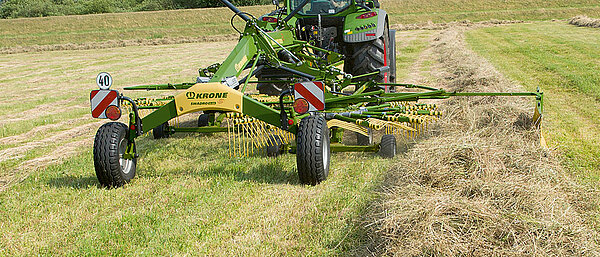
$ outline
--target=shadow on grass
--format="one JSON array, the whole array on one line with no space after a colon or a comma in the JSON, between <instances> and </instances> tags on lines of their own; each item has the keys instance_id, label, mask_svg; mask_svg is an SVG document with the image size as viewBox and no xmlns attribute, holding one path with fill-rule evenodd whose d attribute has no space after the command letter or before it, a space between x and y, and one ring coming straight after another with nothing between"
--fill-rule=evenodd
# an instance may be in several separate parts
<instances>
[{"instance_id":1,"label":"shadow on grass","mask_svg":"<svg viewBox=\"0 0 600 257\"><path fill-rule=\"evenodd\" d=\"M179 169L175 169L167 171L163 171L148 169L141 172L135 176L148 177L168 176L175 177L184 175L204 179L214 179L214 178L230 180L240 182L246 181L261 184L299 184L299 180L295 169L284 164L284 162L277 161L265 163L257 163L235 160L228 162L220 162L200 168L192 168L191 170Z\"/></svg>"},{"instance_id":2,"label":"shadow on grass","mask_svg":"<svg viewBox=\"0 0 600 257\"><path fill-rule=\"evenodd\" d=\"M296 171L287 167L280 162L275 163L262 163L258 165L253 167L247 171L240 171L233 173L233 176L236 181L251 181L259 183L282 184L300 184ZM266 157L269 158L274 158L272 157Z\"/></svg>"},{"instance_id":3,"label":"shadow on grass","mask_svg":"<svg viewBox=\"0 0 600 257\"><path fill-rule=\"evenodd\" d=\"M62 177L58 177L49 179L47 183L49 186L59 188L70 188L79 189L88 188L91 186L99 187L100 185L96 177L94 176L79 177L71 176L66 176Z\"/></svg>"}]
</instances>

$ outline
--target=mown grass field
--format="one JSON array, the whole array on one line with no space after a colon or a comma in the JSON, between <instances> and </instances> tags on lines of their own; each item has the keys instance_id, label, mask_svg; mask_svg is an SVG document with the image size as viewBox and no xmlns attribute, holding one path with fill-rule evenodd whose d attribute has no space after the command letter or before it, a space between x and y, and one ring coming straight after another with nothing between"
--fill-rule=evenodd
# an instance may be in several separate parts
<instances>
[{"instance_id":1,"label":"mown grass field","mask_svg":"<svg viewBox=\"0 0 600 257\"><path fill-rule=\"evenodd\" d=\"M212 36L234 33L229 24L232 14L230 10L225 8L204 9L108 14L77 16L70 16L0 20L0 47L8 47L61 44L81 44L111 40L122 40ZM474 0L438 0L434 1L400 0L384 0L381 5L390 15L390 24L402 23L445 22L461 20L481 21L490 19L521 20L537 20L564 19L582 14L600 16L600 3L592 0L578 0L572 1L556 0L548 1L542 0L504 1L500 4L494 1ZM273 10L273 6L253 6L240 9L258 16Z\"/></svg>"},{"instance_id":2,"label":"mown grass field","mask_svg":"<svg viewBox=\"0 0 600 257\"><path fill-rule=\"evenodd\" d=\"M562 22L543 22L531 24L523 24L474 30L467 33L467 39L473 49L488 59L505 74L529 90L535 90L538 86L545 91L545 134L551 147L556 147L563 153L568 167L575 171L578 175L592 184L596 184L600 178L600 118L600 72L600 65L600 29L576 27Z\"/></svg>"},{"instance_id":3,"label":"mown grass field","mask_svg":"<svg viewBox=\"0 0 600 257\"><path fill-rule=\"evenodd\" d=\"M98 188L93 171L90 147L64 163L32 174L28 180L12 188L2 196L2 237L0 254L5 255L96 255L100 254L149 255L170 255L186 253L198 255L332 255L360 250L364 236L361 217L375 197L375 189L390 164L378 158L354 154L335 155L332 161L334 168L328 181L316 187L306 187L298 184L293 154L278 158L227 158L226 139L222 136L202 136L190 135L155 141L144 139L139 141L139 151L143 151L136 181L121 189L109 190Z\"/></svg>"},{"instance_id":4,"label":"mown grass field","mask_svg":"<svg viewBox=\"0 0 600 257\"><path fill-rule=\"evenodd\" d=\"M182 134L168 139L154 140L147 136L137 141L140 154L137 178L123 188L112 190L98 188L91 157L92 136L101 124L89 117L88 95L98 71L108 71L114 76L116 88L134 84L193 81L198 69L223 59L236 44L232 40L218 43L200 43L72 51L57 51L0 55L0 255L182 255L284 255L299 256L364 255L374 242L364 218L374 212L372 205L381 198L380 191L397 160L385 160L371 154L334 154L329 180L313 188L299 185L295 167L295 156L235 158L227 158L227 139L224 134L212 135ZM585 183L597 183L599 171L598 112L598 56L600 30L573 27L561 22L535 22L472 30L467 33L467 40L473 49L488 59L505 74L530 90L540 85L546 93L546 113L543 131L551 147L557 147L566 160L565 165L584 178ZM0 20L0 46L76 43L85 43L105 40L192 36L199 32L207 34L232 33L228 24L229 10L212 9L9 20ZM505 1L501 6L484 1L438 1L424 4L419 1L402 1L389 8L393 23L442 22L456 20L518 19L531 20L569 17L583 13L592 16L600 10L596 1ZM399 79L420 82L441 80L432 72L438 60L426 51L437 31L407 31L397 35ZM249 12L260 13L265 7L248 7ZM148 93L127 93L133 97Z\"/></svg>"},{"instance_id":5,"label":"mown grass field","mask_svg":"<svg viewBox=\"0 0 600 257\"><path fill-rule=\"evenodd\" d=\"M369 237L364 230L364 216L377 196L377 191L392 163L371 154L333 154L331 177L318 187L307 187L299 184L296 172L294 155L271 158L256 156L249 158L228 158L227 135L180 135L159 141L145 136L138 141L138 151L143 154L139 161L138 175L134 182L121 189L107 190L99 188L92 163L92 138L100 123L89 117L88 92L95 87L94 78L99 70L111 71L117 89L126 85L173 81L191 81L196 75L196 67L205 66L226 56L236 42L228 41L218 45L207 43L76 51L54 51L0 56L2 92L0 110L0 153L23 152L12 156L2 154L0 179L12 186L0 194L0 255L24 254L75 255L115 254L166 255L182 253L229 255L334 255L361 252ZM433 32L425 31L403 41L402 49L419 49ZM404 51L398 57L416 61L413 51ZM129 96L149 93L128 92ZM25 182L13 183L25 177Z\"/></svg>"}]
</instances>

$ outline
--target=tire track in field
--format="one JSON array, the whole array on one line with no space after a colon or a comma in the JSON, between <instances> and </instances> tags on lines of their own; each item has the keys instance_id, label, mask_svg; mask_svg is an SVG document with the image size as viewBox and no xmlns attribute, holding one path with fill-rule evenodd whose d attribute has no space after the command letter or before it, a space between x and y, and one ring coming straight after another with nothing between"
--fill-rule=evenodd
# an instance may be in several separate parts
<instances>
[{"instance_id":1,"label":"tire track in field","mask_svg":"<svg viewBox=\"0 0 600 257\"><path fill-rule=\"evenodd\" d=\"M435 37L435 33L429 36L426 42L428 43L428 47L420 53L415 62L410 65L409 71L406 78L401 82L403 83L420 84L424 84L429 82L425 75L422 73L426 73L422 70L425 66L425 61L432 60L433 56L433 49L431 45ZM397 43L400 39L407 39L402 32L396 34L396 39ZM403 43L398 49L406 47L411 44L408 42ZM418 36L414 36L409 40L419 40Z\"/></svg>"}]
</instances>

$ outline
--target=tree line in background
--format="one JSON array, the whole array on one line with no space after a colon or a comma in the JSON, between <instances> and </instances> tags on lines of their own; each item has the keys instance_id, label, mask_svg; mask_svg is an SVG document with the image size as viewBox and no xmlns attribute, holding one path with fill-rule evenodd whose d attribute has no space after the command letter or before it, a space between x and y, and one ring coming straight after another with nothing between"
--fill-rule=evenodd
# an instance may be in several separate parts
<instances>
[{"instance_id":1,"label":"tree line in background","mask_svg":"<svg viewBox=\"0 0 600 257\"><path fill-rule=\"evenodd\" d=\"M0 18L38 17L49 16L71 15L105 13L140 11L146 11L180 9L215 7L224 6L219 0L0 0ZM265 4L271 3L271 0L232 0L235 5L243 6Z\"/></svg>"}]
</instances>

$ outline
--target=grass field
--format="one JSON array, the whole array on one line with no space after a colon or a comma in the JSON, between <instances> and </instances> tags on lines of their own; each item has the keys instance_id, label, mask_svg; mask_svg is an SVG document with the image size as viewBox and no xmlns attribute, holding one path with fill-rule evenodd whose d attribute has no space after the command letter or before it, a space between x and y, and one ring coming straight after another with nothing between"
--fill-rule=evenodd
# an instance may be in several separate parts
<instances>
[{"instance_id":1,"label":"grass field","mask_svg":"<svg viewBox=\"0 0 600 257\"><path fill-rule=\"evenodd\" d=\"M0 255L24 254L77 255L91 255L111 253L165 255L189 252L223 255L333 255L363 252L362 246L369 243L364 227L364 213L368 212L386 173L392 163L371 154L334 154L332 161L332 170L328 181L314 188L299 185L295 167L295 155L288 155L278 158L255 157L244 159L227 157L227 139L225 135L183 135L161 140L145 137L138 141L138 150L144 153L139 161L138 175L134 183L117 190L98 189L91 158L91 138L100 124L89 117L88 96L98 70L110 71L115 79L115 87L120 88L126 85L173 81L185 82L194 79L198 68L224 58L236 42L229 41L220 44L208 43L134 47L78 51L55 51L6 55L0 56L0 84L3 93L0 97L0 180L2 188L11 187L0 194ZM420 49L433 33L428 31L399 34L403 39L402 49ZM397 57L416 61L415 51L403 51Z\"/></svg>"},{"instance_id":2,"label":"grass field","mask_svg":"<svg viewBox=\"0 0 600 257\"><path fill-rule=\"evenodd\" d=\"M157 141L139 140L140 150L145 152L136 182L117 190L99 189L91 166L91 152L89 148L60 165L52 166L40 172L33 173L27 181L16 186L2 196L0 212L3 218L0 255L24 254L29 255L93 255L102 254L169 255L186 253L204 255L331 255L360 250L364 234L361 222L362 214L376 195L374 189L390 165L381 159L359 155L335 155L332 161L334 168L328 181L316 187L305 187L298 184L293 154L277 159L259 158L227 159L226 139L221 136L198 136L192 135ZM208 152L197 149L213 149Z\"/></svg>"},{"instance_id":3,"label":"grass field","mask_svg":"<svg viewBox=\"0 0 600 257\"><path fill-rule=\"evenodd\" d=\"M490 60L504 73L530 91L540 87L545 91L546 102L545 130L550 147L557 147L564 155L567 165L579 175L593 184L597 184L600 177L600 102L600 62L600 30L592 28L581 28L563 23L543 22L545 23L523 24L475 30L467 33L467 39L473 49Z\"/></svg>"},{"instance_id":4,"label":"grass field","mask_svg":"<svg viewBox=\"0 0 600 257\"><path fill-rule=\"evenodd\" d=\"M12 19L0 20L0 47L21 47L37 45L69 44L81 44L111 40L122 40L212 36L235 33L229 24L232 12L225 8L206 9L106 14L97 15ZM600 17L600 5L597 1L585 0L568 1L558 0L549 1L539 0L515 1L503 1L501 5L494 2L481 0L439 0L435 1L399 0L384 0L381 5L390 15L390 24L402 23L445 22L460 20L479 21L493 19L518 20L537 20L564 19L583 14ZM273 10L271 6L242 7L242 10L258 16Z\"/></svg>"},{"instance_id":5,"label":"grass field","mask_svg":"<svg viewBox=\"0 0 600 257\"><path fill-rule=\"evenodd\" d=\"M516 235L533 240L536 247L546 247L544 238L578 235L580 227L562 229L565 214L585 208L584 217L599 232L597 207L584 201L572 208L564 203L575 197L571 194L559 195L558 204L543 193L557 189L551 184L523 189L518 183L523 173L483 182L461 162L470 160L463 156L440 173L419 155L401 155L389 161L370 154L333 154L330 178L319 186L311 187L299 185L295 167L295 156L227 158L227 139L224 134L210 135L183 134L158 141L145 136L138 141L139 160L137 177L122 189L101 190L94 175L91 148L93 134L102 123L89 117L88 95L98 71L108 71L114 76L116 89L135 84L193 81L198 69L223 59L236 44L232 40L218 43L197 43L70 51L54 51L0 55L0 255L246 255L250 256L275 255L304 256L363 255L392 251L379 241L386 237L371 216L397 212L403 208L378 209L378 202L389 200L392 206L407 208L404 218L436 223L421 230L400 231L400 235L431 235L442 223L454 225L449 231L458 231L454 240L467 240L466 230L478 227L477 222L503 221L526 235ZM600 29L570 27L564 22L534 22L468 30L466 36L469 47L492 62L497 69L529 90L541 85L546 93L544 133L551 148L556 148L566 167L581 177L580 181L595 188L600 175L598 115L600 111L598 65ZM7 20L0 20L0 47L72 43L83 44L104 40L173 37L231 33L228 9L210 9ZM600 6L594 1L505 1L500 5L484 1L430 1L386 1L394 23L443 22L455 20L521 19L528 20L567 18L580 13L600 18ZM439 31L398 31L398 80L446 87L447 75L439 70L442 57L430 48L439 38ZM452 147L486 153L499 147L485 142L450 142ZM401 177L405 174L417 182L389 191L390 177ZM510 249L510 236L501 232L488 235ZM433 148L417 147L415 153L448 150L430 139ZM559 181L564 174L540 174L540 181ZM543 199L543 204L522 205L521 199ZM271 7L247 7L248 12L259 13ZM472 224L451 223L466 217L474 219ZM423 165L412 171L409 156ZM505 205L509 212L493 212L498 205ZM492 193L494 198L470 197L477 194ZM542 162L546 157L535 151L530 154ZM429 185L435 179L452 186ZM492 162L497 160L480 153L479 158ZM127 92L129 96L147 95L147 92ZM420 254L425 255L436 253L426 247ZM464 181L481 183L466 186ZM511 159L510 165L523 165Z\"/></svg>"}]
</instances>

